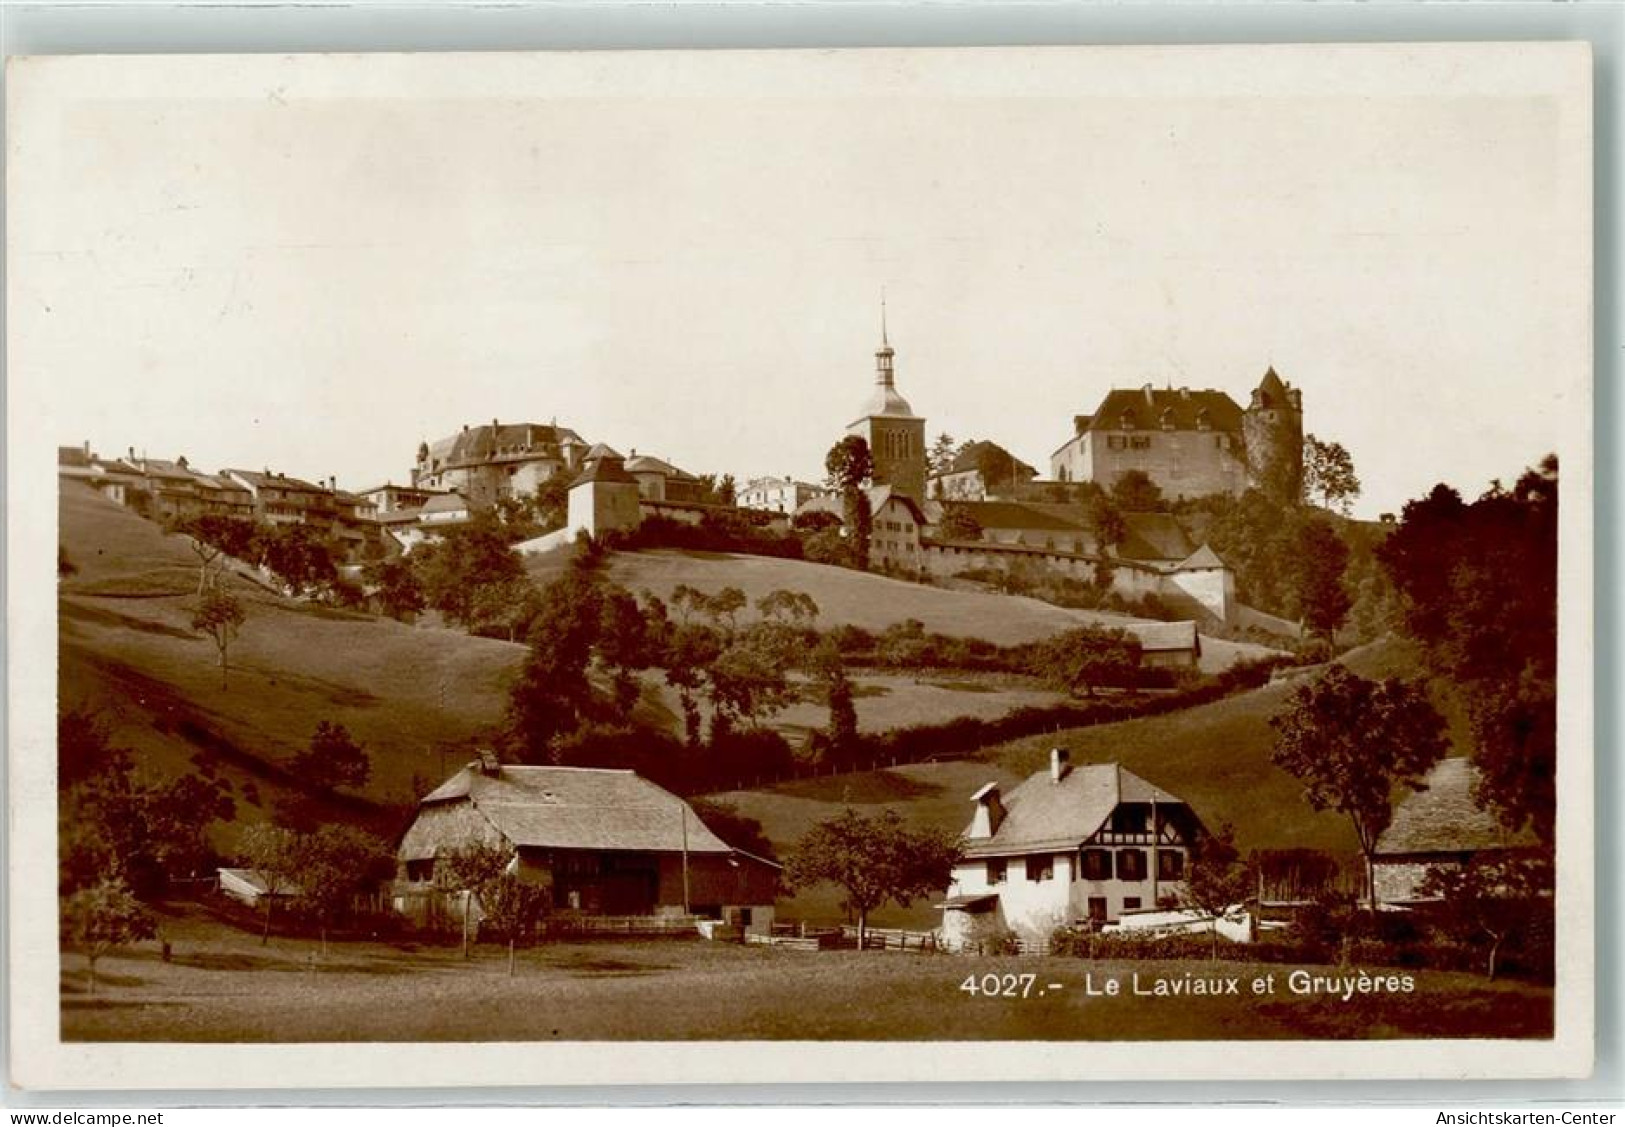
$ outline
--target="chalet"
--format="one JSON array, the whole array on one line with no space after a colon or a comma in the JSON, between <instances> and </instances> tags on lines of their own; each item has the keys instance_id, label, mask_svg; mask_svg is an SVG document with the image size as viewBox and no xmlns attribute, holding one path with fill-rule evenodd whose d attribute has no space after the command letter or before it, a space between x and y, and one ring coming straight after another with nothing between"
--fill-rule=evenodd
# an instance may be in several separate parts
<instances>
[{"instance_id":1,"label":"chalet","mask_svg":"<svg viewBox=\"0 0 1625 1127\"><path fill-rule=\"evenodd\" d=\"M1425 788L1413 792L1396 808L1390 825L1379 838L1373 852L1372 877L1378 902L1404 906L1425 901L1419 890L1431 869L1460 867L1482 854L1516 852L1531 847L1535 840L1526 832L1512 835L1499 821L1493 811L1478 804L1473 796L1479 773L1468 758L1454 757L1442 760L1425 778Z\"/></svg>"},{"instance_id":2,"label":"chalet","mask_svg":"<svg viewBox=\"0 0 1625 1127\"><path fill-rule=\"evenodd\" d=\"M943 909L943 945L958 950L1006 928L1027 942L1043 943L1058 926L1088 920L1100 924L1118 920L1124 913L1153 908L1181 893L1189 852L1204 829L1187 803L1114 763L1070 767L1066 750L1054 749L1048 770L1037 772L1005 796L997 783L990 783L971 797L976 807L963 838L962 860L955 866Z\"/></svg>"},{"instance_id":3,"label":"chalet","mask_svg":"<svg viewBox=\"0 0 1625 1127\"><path fill-rule=\"evenodd\" d=\"M781 867L726 844L702 822L685 801L629 770L501 765L485 753L424 798L398 849L397 906L402 908L434 890L436 861L447 853L478 842L513 852L515 873L545 889L553 912L589 916L695 916L722 920L753 933L770 933Z\"/></svg>"}]
</instances>

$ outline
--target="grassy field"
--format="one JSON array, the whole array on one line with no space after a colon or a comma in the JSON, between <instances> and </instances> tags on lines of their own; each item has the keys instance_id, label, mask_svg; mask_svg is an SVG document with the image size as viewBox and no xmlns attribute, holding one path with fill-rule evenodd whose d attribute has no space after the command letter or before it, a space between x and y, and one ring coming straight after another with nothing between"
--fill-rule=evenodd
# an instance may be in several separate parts
<instances>
[{"instance_id":1,"label":"grassy field","mask_svg":"<svg viewBox=\"0 0 1625 1127\"><path fill-rule=\"evenodd\" d=\"M730 792L715 796L757 820L782 854L812 826L850 806L860 810L892 806L911 822L957 832L969 824L971 793L995 779L1008 787L1046 766L1050 747L1067 748L1074 764L1116 762L1188 801L1210 829L1232 824L1241 849L1302 847L1326 850L1352 859L1359 851L1347 818L1333 812L1313 812L1303 800L1300 783L1270 762L1273 734L1268 718L1281 708L1294 686L1281 683L1168 715L1044 734L983 749L974 759L906 765L867 773L806 779L758 790ZM1415 656L1398 643L1385 642L1351 652L1346 661L1363 676L1415 675ZM781 916L814 920L842 920L838 894L827 886L799 890L779 903ZM927 902L922 900L907 908L886 907L875 918L882 926L929 927L939 921Z\"/></svg>"},{"instance_id":2,"label":"grassy field","mask_svg":"<svg viewBox=\"0 0 1625 1127\"><path fill-rule=\"evenodd\" d=\"M64 707L92 707L120 740L157 771L181 770L194 755L207 756L238 788L241 817L262 818L277 798L300 788L284 766L305 745L319 720L341 721L371 751L374 775L365 797L385 805L410 800L414 776L434 781L441 777L442 748L462 748L502 720L507 684L523 656L523 647L438 629L304 605L280 598L244 577L229 581L246 606L247 618L231 651L229 687L222 690L214 645L188 627L197 580L197 564L185 542L80 486L64 485L61 500L61 540L78 572L59 587L59 686ZM447 770L460 766L459 752L446 758Z\"/></svg>"},{"instance_id":3,"label":"grassy field","mask_svg":"<svg viewBox=\"0 0 1625 1127\"><path fill-rule=\"evenodd\" d=\"M557 944L520 952L517 975L509 978L504 951L480 947L469 963L452 947L405 948L375 943L335 944L324 959L314 942L279 939L263 948L255 936L198 917L195 909L167 917L163 928L174 958L165 964L148 945L98 962L98 993L89 995L82 956L65 953L62 986L63 1040L207 1042L658 1040L1112 1040L1472 1037L1548 1037L1551 1025L1551 991L1518 983L1488 983L1468 975L1421 972L1410 995L1337 997L1293 995L1286 984L1290 967L1228 962L1094 962L1061 958L981 958L894 952L798 952L685 940ZM1242 996L1163 998L1133 995L1135 974L1143 990L1160 980L1241 976ZM959 988L968 976L1034 974L1028 997L974 997ZM1273 974L1278 984L1274 995L1252 996L1251 979ZM1119 996L1089 995L1110 980L1122 983Z\"/></svg>"},{"instance_id":4,"label":"grassy field","mask_svg":"<svg viewBox=\"0 0 1625 1127\"><path fill-rule=\"evenodd\" d=\"M609 564L610 578L633 591L649 590L667 600L675 587L685 584L711 594L731 585L743 591L751 602L776 589L807 592L820 606L819 627L853 624L875 631L912 618L921 622L927 631L953 636L976 637L1007 645L1036 641L1082 624L1121 626L1138 620L1123 615L1063 608L1033 598L952 590L798 560L677 550L612 553ZM1213 673L1239 660L1268 653L1264 647L1203 637L1202 669ZM562 554L531 558L531 572L544 581L565 566Z\"/></svg>"}]
</instances>

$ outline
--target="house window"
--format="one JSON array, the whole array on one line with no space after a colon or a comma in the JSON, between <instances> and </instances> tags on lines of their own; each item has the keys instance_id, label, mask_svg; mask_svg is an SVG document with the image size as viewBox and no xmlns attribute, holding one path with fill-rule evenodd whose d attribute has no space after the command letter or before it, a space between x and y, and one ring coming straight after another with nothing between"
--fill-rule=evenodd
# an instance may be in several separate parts
<instances>
[{"instance_id":1,"label":"house window","mask_svg":"<svg viewBox=\"0 0 1625 1127\"><path fill-rule=\"evenodd\" d=\"M1028 856L1025 863L1028 880L1034 882L1048 881L1054 878L1054 860L1052 854Z\"/></svg>"},{"instance_id":2,"label":"house window","mask_svg":"<svg viewBox=\"0 0 1625 1127\"><path fill-rule=\"evenodd\" d=\"M1128 881L1140 881L1146 878L1146 858L1145 851L1134 849L1116 851L1116 875L1119 880Z\"/></svg>"},{"instance_id":3,"label":"house window","mask_svg":"<svg viewBox=\"0 0 1625 1127\"><path fill-rule=\"evenodd\" d=\"M747 906L739 908L739 922L742 927L748 928L753 923L753 909Z\"/></svg>"},{"instance_id":4,"label":"house window","mask_svg":"<svg viewBox=\"0 0 1625 1127\"><path fill-rule=\"evenodd\" d=\"M1119 435L1110 435L1108 438L1108 448L1111 450L1122 450L1127 448L1127 439Z\"/></svg>"},{"instance_id":5,"label":"house window","mask_svg":"<svg viewBox=\"0 0 1625 1127\"><path fill-rule=\"evenodd\" d=\"M1137 897L1129 897L1124 899L1123 910L1128 911L1138 910L1141 906L1141 899Z\"/></svg>"},{"instance_id":6,"label":"house window","mask_svg":"<svg viewBox=\"0 0 1625 1127\"><path fill-rule=\"evenodd\" d=\"M1148 436L1139 436L1137 435L1130 438L1130 448L1136 450L1146 450L1151 448L1151 438Z\"/></svg>"},{"instance_id":7,"label":"house window","mask_svg":"<svg viewBox=\"0 0 1625 1127\"><path fill-rule=\"evenodd\" d=\"M433 880L433 858L408 860L406 867L407 881L420 882Z\"/></svg>"},{"instance_id":8,"label":"house window","mask_svg":"<svg viewBox=\"0 0 1625 1127\"><path fill-rule=\"evenodd\" d=\"M1141 808L1126 805L1117 807L1112 813L1111 822L1112 832L1121 834L1140 833L1146 831L1146 817Z\"/></svg>"},{"instance_id":9,"label":"house window","mask_svg":"<svg viewBox=\"0 0 1625 1127\"><path fill-rule=\"evenodd\" d=\"M1182 851L1176 850L1157 850L1158 878L1162 880L1182 880L1184 867L1184 856Z\"/></svg>"},{"instance_id":10,"label":"house window","mask_svg":"<svg viewBox=\"0 0 1625 1127\"><path fill-rule=\"evenodd\" d=\"M1088 901L1088 918L1093 921L1102 922L1108 920L1108 906L1106 897L1090 897Z\"/></svg>"},{"instance_id":11,"label":"house window","mask_svg":"<svg viewBox=\"0 0 1625 1127\"><path fill-rule=\"evenodd\" d=\"M1085 849L1080 852L1080 864L1082 879L1096 881L1111 879L1111 852L1103 849Z\"/></svg>"},{"instance_id":12,"label":"house window","mask_svg":"<svg viewBox=\"0 0 1625 1127\"><path fill-rule=\"evenodd\" d=\"M1007 860L1001 859L991 859L986 862L986 882L989 886L1005 883L1007 876Z\"/></svg>"}]
</instances>

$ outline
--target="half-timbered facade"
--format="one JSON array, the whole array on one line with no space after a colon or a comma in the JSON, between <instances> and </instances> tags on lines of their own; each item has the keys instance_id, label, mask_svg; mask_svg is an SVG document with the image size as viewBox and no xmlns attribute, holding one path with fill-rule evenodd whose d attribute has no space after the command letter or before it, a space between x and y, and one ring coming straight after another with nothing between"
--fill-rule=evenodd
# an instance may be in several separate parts
<instances>
[{"instance_id":1,"label":"half-timbered facade","mask_svg":"<svg viewBox=\"0 0 1625 1127\"><path fill-rule=\"evenodd\" d=\"M943 907L944 945L960 949L1007 930L1030 942L1043 942L1058 926L1088 920L1104 923L1180 896L1191 850L1203 828L1187 803L1116 764L1069 765L1067 751L1054 749L1048 770L1036 773L1005 796L994 782L972 795L975 808Z\"/></svg>"}]
</instances>

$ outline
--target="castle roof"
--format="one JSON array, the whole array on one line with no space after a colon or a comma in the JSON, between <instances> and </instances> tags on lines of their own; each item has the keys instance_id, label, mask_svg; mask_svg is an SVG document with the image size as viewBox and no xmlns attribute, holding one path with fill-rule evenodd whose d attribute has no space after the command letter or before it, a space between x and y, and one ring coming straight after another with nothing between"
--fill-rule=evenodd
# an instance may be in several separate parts
<instances>
[{"instance_id":1,"label":"castle roof","mask_svg":"<svg viewBox=\"0 0 1625 1127\"><path fill-rule=\"evenodd\" d=\"M1176 430L1210 430L1237 433L1241 430L1242 410L1227 393L1210 389L1156 389L1148 385L1140 389L1114 389L1109 392L1092 416L1088 418L1087 428L1092 431L1112 431L1126 428L1152 430L1161 429L1166 423Z\"/></svg>"},{"instance_id":2,"label":"castle roof","mask_svg":"<svg viewBox=\"0 0 1625 1127\"><path fill-rule=\"evenodd\" d=\"M428 452L431 458L438 460L443 468L482 463L558 456L561 447L568 445L583 445L583 440L572 430L552 424L546 425L530 423L502 424L494 422L488 425L466 427L459 433L432 443Z\"/></svg>"},{"instance_id":3,"label":"castle roof","mask_svg":"<svg viewBox=\"0 0 1625 1127\"><path fill-rule=\"evenodd\" d=\"M571 482L570 488L593 482L604 482L637 485L637 481L625 468L624 460L612 450L602 444L597 444L588 454L583 471Z\"/></svg>"},{"instance_id":4,"label":"castle roof","mask_svg":"<svg viewBox=\"0 0 1625 1127\"><path fill-rule=\"evenodd\" d=\"M639 473L656 474L678 480L696 480L693 475L660 458L648 455L634 455L625 461L624 466L627 472L635 474Z\"/></svg>"}]
</instances>

